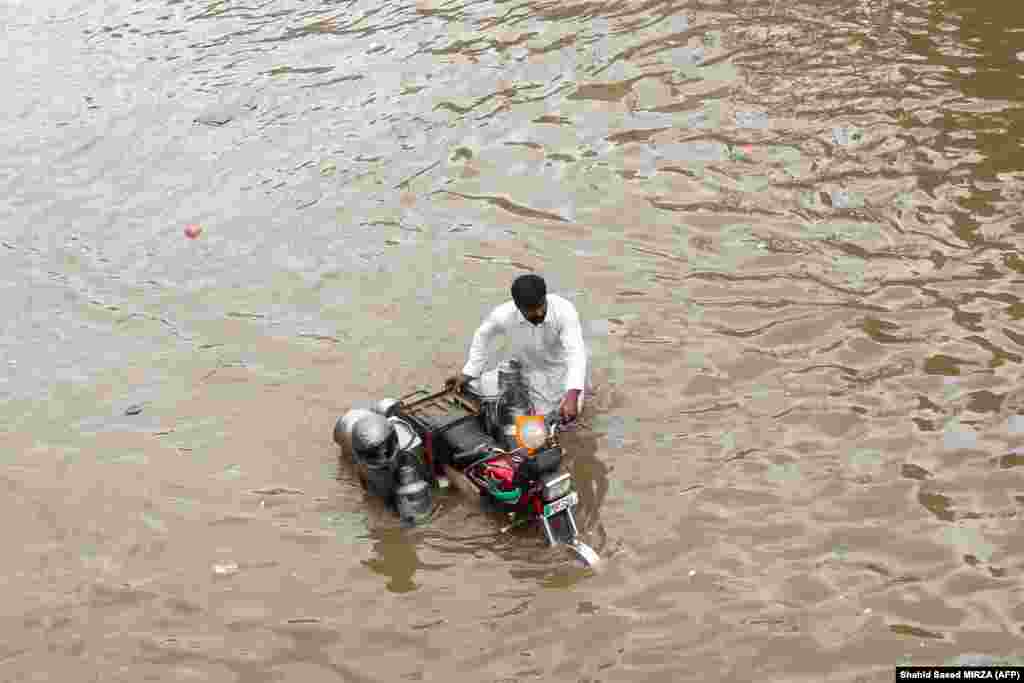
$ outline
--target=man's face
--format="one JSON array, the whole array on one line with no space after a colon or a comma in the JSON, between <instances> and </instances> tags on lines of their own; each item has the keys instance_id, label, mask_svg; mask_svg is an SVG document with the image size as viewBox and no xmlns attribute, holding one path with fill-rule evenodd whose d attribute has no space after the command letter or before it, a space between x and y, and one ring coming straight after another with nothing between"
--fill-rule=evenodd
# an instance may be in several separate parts
<instances>
[{"instance_id":1,"label":"man's face","mask_svg":"<svg viewBox=\"0 0 1024 683\"><path fill-rule=\"evenodd\" d=\"M545 320L547 309L547 304L546 301L537 307L529 308L520 308L520 311L530 323L536 326L542 324Z\"/></svg>"}]
</instances>

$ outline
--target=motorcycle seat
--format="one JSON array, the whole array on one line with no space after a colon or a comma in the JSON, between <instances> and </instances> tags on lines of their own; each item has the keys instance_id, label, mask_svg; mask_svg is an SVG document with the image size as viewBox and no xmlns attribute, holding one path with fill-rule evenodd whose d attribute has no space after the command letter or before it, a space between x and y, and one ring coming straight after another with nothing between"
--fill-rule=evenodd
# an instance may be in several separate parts
<instances>
[{"instance_id":1,"label":"motorcycle seat","mask_svg":"<svg viewBox=\"0 0 1024 683\"><path fill-rule=\"evenodd\" d=\"M497 445L493 438L483 431L475 421L468 421L445 430L442 437L451 449L451 464L457 468L463 468L482 457L483 453L477 449L482 446L491 448Z\"/></svg>"}]
</instances>

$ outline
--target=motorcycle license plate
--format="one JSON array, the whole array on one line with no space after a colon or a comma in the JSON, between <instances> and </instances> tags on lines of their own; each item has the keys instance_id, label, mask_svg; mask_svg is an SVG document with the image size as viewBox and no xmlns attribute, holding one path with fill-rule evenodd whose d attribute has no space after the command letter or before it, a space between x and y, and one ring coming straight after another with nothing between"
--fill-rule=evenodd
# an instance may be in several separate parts
<instances>
[{"instance_id":1,"label":"motorcycle license plate","mask_svg":"<svg viewBox=\"0 0 1024 683\"><path fill-rule=\"evenodd\" d=\"M578 503L578 493L574 491L560 499L544 506L543 513L543 517L550 517Z\"/></svg>"}]
</instances>

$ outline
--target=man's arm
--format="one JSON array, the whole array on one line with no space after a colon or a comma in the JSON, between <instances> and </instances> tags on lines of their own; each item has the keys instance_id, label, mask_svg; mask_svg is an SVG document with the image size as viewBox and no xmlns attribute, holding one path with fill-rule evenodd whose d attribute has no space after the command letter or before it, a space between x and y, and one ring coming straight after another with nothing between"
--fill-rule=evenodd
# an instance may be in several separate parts
<instances>
[{"instance_id":1,"label":"man's arm","mask_svg":"<svg viewBox=\"0 0 1024 683\"><path fill-rule=\"evenodd\" d=\"M477 329L475 333L469 350L468 359L462 370L463 375L475 378L480 376L487 362L495 337L504 330L495 311L492 311Z\"/></svg>"},{"instance_id":2,"label":"man's arm","mask_svg":"<svg viewBox=\"0 0 1024 683\"><path fill-rule=\"evenodd\" d=\"M561 411L563 418L569 420L575 419L577 411L577 401L580 393L584 387L586 372L586 354L579 317L574 307L570 305L563 322L560 337L567 356L566 395L562 402Z\"/></svg>"}]
</instances>

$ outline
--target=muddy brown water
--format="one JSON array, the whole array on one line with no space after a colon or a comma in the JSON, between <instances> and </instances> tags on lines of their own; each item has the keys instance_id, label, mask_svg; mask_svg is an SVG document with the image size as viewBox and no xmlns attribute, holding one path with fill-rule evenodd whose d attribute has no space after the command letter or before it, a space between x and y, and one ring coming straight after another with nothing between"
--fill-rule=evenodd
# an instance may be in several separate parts
<instances>
[{"instance_id":1,"label":"muddy brown water","mask_svg":"<svg viewBox=\"0 0 1024 683\"><path fill-rule=\"evenodd\" d=\"M636 3L172 1L9 1L3 4L0 242L0 453L3 459L0 679L83 681L887 681L898 663L938 664L969 655L1024 656L1024 546L1020 518L1024 501L1024 288L1024 16L1018 3L946 1ZM607 560L600 574L576 570L529 532L500 534L501 522L452 490L427 526L406 530L361 491L330 439L334 419L352 404L435 383L462 364L473 328L518 274L532 269L579 307L597 389L581 432L566 436L586 540ZM182 233L189 222L204 228L194 241Z\"/></svg>"}]
</instances>

